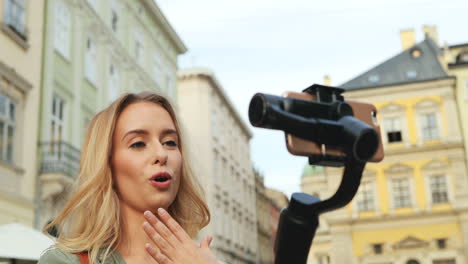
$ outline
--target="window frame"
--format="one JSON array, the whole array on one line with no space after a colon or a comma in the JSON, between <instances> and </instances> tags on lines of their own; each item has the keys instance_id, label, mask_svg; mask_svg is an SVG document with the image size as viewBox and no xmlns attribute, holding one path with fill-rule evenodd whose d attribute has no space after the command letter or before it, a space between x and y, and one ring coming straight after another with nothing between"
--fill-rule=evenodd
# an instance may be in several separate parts
<instances>
[{"instance_id":1,"label":"window frame","mask_svg":"<svg viewBox=\"0 0 468 264\"><path fill-rule=\"evenodd\" d=\"M449 190L448 183L447 175L443 174L433 174L428 176L429 182L428 181L429 189L429 193L431 205L435 205L446 204L450 202ZM444 189L445 193L445 201L440 201L436 202L435 203L434 198L433 179L437 177L443 179L445 187Z\"/></svg>"},{"instance_id":2,"label":"window frame","mask_svg":"<svg viewBox=\"0 0 468 264\"><path fill-rule=\"evenodd\" d=\"M119 9L118 4L116 0L112 0L111 4L110 13L110 27L111 29L114 34L118 35L120 30L119 29L120 20ZM114 18L116 19L114 24Z\"/></svg>"},{"instance_id":3,"label":"window frame","mask_svg":"<svg viewBox=\"0 0 468 264\"><path fill-rule=\"evenodd\" d=\"M118 98L118 97L120 93L120 84L119 86L120 80L119 70L114 62L109 65L109 72L108 85L107 89L109 102L111 102Z\"/></svg>"},{"instance_id":4,"label":"window frame","mask_svg":"<svg viewBox=\"0 0 468 264\"><path fill-rule=\"evenodd\" d=\"M144 43L144 39L142 34L140 31L136 31L134 35L135 40L134 43L134 52L135 60L139 66L145 67L144 66L144 49L145 51Z\"/></svg>"},{"instance_id":5,"label":"window frame","mask_svg":"<svg viewBox=\"0 0 468 264\"><path fill-rule=\"evenodd\" d=\"M447 133L442 125L442 121L440 109L443 103L433 100L429 99L425 99L413 106L416 119L417 137L417 141L419 145L423 145L427 142L439 141L445 138ZM423 117L429 114L435 114L435 122L436 126L437 138L429 139L424 138L424 124Z\"/></svg>"},{"instance_id":6,"label":"window frame","mask_svg":"<svg viewBox=\"0 0 468 264\"><path fill-rule=\"evenodd\" d=\"M97 85L97 47L96 42L94 36L91 35L93 34L87 34L86 38L85 47L85 60L84 65L85 69L84 71L85 75L85 79L95 86Z\"/></svg>"},{"instance_id":7,"label":"window frame","mask_svg":"<svg viewBox=\"0 0 468 264\"><path fill-rule=\"evenodd\" d=\"M14 32L25 41L29 40L28 39L27 20L27 15L28 11L27 6L27 0L5 0L4 5L4 24L10 28ZM18 15L18 11L22 11L20 15Z\"/></svg>"},{"instance_id":8,"label":"window frame","mask_svg":"<svg viewBox=\"0 0 468 264\"><path fill-rule=\"evenodd\" d=\"M464 83L464 90L463 88L464 92L464 96L465 100L468 100L468 80L465 80Z\"/></svg>"},{"instance_id":9,"label":"window frame","mask_svg":"<svg viewBox=\"0 0 468 264\"><path fill-rule=\"evenodd\" d=\"M375 212L376 210L376 198L378 198L374 195L376 194L375 188L375 184L374 180L367 179L363 179L358 191L356 202L356 206L357 212L361 213L362 212ZM371 208L367 207L365 209L361 209L360 206L363 201L363 200L360 199L364 199L364 202L369 202L369 199L366 199L367 195L364 194L367 193L370 192L370 197L372 198L371 203ZM362 189L366 187L366 188L369 188L365 190Z\"/></svg>"},{"instance_id":10,"label":"window frame","mask_svg":"<svg viewBox=\"0 0 468 264\"><path fill-rule=\"evenodd\" d=\"M71 59L70 58L71 31L72 23L70 9L65 2L61 1L55 1L54 12L54 50L67 60Z\"/></svg>"},{"instance_id":11,"label":"window frame","mask_svg":"<svg viewBox=\"0 0 468 264\"><path fill-rule=\"evenodd\" d=\"M412 190L411 181L410 183L411 179L408 177L393 177L391 180L391 192L393 204L393 207L395 210L403 208L412 208L414 205L413 196L411 190ZM397 201L401 201L399 200L397 200L395 189L395 181L405 181L408 183L407 184L408 199L406 199L409 203L409 204L402 206L397 206Z\"/></svg>"},{"instance_id":12,"label":"window frame","mask_svg":"<svg viewBox=\"0 0 468 264\"><path fill-rule=\"evenodd\" d=\"M421 129L421 135L423 142L431 141L440 140L440 133L438 117L437 112L433 111L435 112L428 112L420 113L419 116L421 126L420 131ZM430 129L431 136L429 137L426 136L426 129ZM433 121L429 121L429 117L433 117ZM432 122L432 124L428 123ZM435 134L435 136L433 135L431 134Z\"/></svg>"},{"instance_id":13,"label":"window frame","mask_svg":"<svg viewBox=\"0 0 468 264\"><path fill-rule=\"evenodd\" d=\"M386 136L386 140L387 144L395 144L404 142L403 137L402 122L402 118L401 118L397 116L391 116L383 119L383 123ZM400 141L390 141L389 133L399 133L400 137ZM388 125L391 121L391 129L393 130L390 130ZM397 125L394 124L396 123Z\"/></svg>"},{"instance_id":14,"label":"window frame","mask_svg":"<svg viewBox=\"0 0 468 264\"><path fill-rule=\"evenodd\" d=\"M377 117L382 130L381 137L382 135L382 142L384 143L384 147L393 146L397 146L401 144L409 145L408 136L408 127L406 114L406 110L405 106L393 103L385 106L377 110L379 113ZM399 119L401 141L389 142L385 121L390 119Z\"/></svg>"},{"instance_id":15,"label":"window frame","mask_svg":"<svg viewBox=\"0 0 468 264\"><path fill-rule=\"evenodd\" d=\"M15 131L17 126L16 121L17 123L18 110L17 112L18 107L18 103L12 98L6 94L0 91L0 97L3 97L5 100L5 113L0 113L0 121L3 125L1 133L2 139L2 143L0 146L0 160L9 164L13 165L15 162L15 139L16 141ZM11 145L11 153L8 153L9 149L9 143L8 145L9 137L9 131L10 127L12 129L10 147ZM12 104L14 107L14 116L11 115L11 108Z\"/></svg>"}]
</instances>

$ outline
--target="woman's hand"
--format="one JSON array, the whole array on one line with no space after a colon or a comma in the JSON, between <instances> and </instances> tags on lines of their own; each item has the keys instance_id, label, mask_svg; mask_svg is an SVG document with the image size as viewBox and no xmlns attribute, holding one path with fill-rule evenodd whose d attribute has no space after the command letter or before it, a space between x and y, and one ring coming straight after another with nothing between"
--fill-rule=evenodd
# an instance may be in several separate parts
<instances>
[{"instance_id":1,"label":"woman's hand","mask_svg":"<svg viewBox=\"0 0 468 264\"><path fill-rule=\"evenodd\" d=\"M202 241L199 246L195 243L180 225L170 216L168 212L161 208L159 208L157 213L158 217L149 211L144 212L144 216L148 222L143 223L143 227L148 236L154 243L159 250L155 249L150 243L146 244L146 250L154 259L159 264L219 264L216 258L209 248L212 238L210 237L205 237Z\"/></svg>"}]
</instances>

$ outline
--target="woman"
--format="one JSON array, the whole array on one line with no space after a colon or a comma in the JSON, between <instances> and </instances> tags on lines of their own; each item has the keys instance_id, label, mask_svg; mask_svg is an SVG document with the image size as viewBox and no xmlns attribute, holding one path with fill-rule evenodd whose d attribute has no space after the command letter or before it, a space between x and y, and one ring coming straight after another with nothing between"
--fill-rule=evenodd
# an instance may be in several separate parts
<instances>
[{"instance_id":1,"label":"woman","mask_svg":"<svg viewBox=\"0 0 468 264\"><path fill-rule=\"evenodd\" d=\"M55 247L47 251L41 256L39 263L79 263L85 259L92 263L155 263L159 264L168 263L180 264L187 263L218 263L209 248L211 237L205 237L198 246L192 240L198 231L209 223L210 214L201 194L201 188L191 175L185 154L179 126L173 108L165 98L151 93L125 94L94 117L90 124L82 151L80 170L74 191L69 201L56 219L45 228L57 227L59 234Z\"/></svg>"}]
</instances>

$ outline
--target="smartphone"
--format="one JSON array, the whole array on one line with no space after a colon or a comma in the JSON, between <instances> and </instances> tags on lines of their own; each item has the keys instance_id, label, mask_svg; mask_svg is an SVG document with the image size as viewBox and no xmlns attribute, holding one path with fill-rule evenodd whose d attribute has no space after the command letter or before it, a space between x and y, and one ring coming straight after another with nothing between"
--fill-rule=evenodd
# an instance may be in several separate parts
<instances>
[{"instance_id":1,"label":"smartphone","mask_svg":"<svg viewBox=\"0 0 468 264\"><path fill-rule=\"evenodd\" d=\"M293 135L285 133L287 148L291 154L301 156L306 156L315 160L317 165L336 166L342 165L342 161L345 159L345 154L339 147L333 146L328 146L324 144L320 144L293 136ZM352 100L345 100L352 108L355 118L365 123L374 128L378 135L379 139L379 144L376 152L369 162L379 162L384 159L384 154L380 130L380 126L377 121L377 110L375 106L371 104ZM297 92L286 92L282 95L283 97L300 99L304 100L317 101L317 97L315 95L304 92L301 93Z\"/></svg>"}]
</instances>

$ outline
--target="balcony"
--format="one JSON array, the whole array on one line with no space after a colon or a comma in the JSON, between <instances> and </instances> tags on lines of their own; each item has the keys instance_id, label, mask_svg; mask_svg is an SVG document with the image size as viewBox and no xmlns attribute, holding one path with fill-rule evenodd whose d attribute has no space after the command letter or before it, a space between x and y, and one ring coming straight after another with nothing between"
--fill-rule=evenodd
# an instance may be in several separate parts
<instances>
[{"instance_id":1,"label":"balcony","mask_svg":"<svg viewBox=\"0 0 468 264\"><path fill-rule=\"evenodd\" d=\"M42 186L41 190L42 194L42 199L52 198L63 193L73 182L78 173L80 160L80 151L71 145L62 141L57 142L42 142L39 144L40 158L41 156L39 173L40 175L40 181Z\"/></svg>"}]
</instances>

